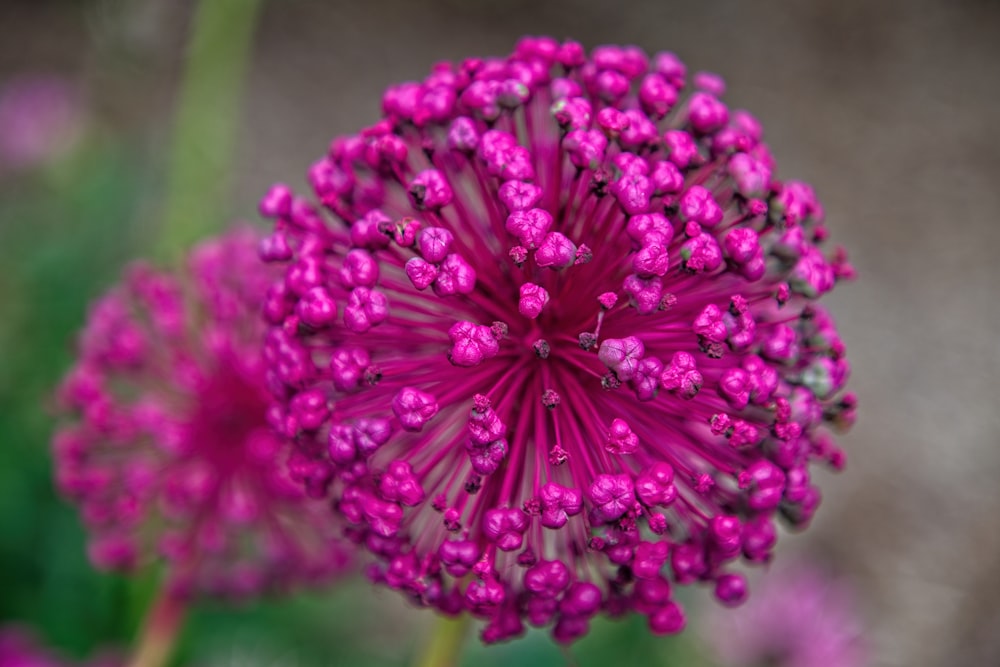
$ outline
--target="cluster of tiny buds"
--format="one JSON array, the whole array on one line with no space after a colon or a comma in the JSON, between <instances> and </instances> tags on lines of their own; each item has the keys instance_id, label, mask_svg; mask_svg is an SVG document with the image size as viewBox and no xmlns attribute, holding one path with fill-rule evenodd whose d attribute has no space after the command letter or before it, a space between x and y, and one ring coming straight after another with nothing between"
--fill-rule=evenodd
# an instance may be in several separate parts
<instances>
[{"instance_id":1,"label":"cluster of tiny buds","mask_svg":"<svg viewBox=\"0 0 1000 667\"><path fill-rule=\"evenodd\" d=\"M345 569L350 551L323 503L309 500L284 467L290 444L272 432L266 420L269 399L260 352L264 329L257 313L272 275L257 260L258 233L239 229L193 250L188 271L182 279L136 263L121 282L93 305L79 340L79 357L58 392L68 422L53 437L58 489L78 507L90 535L89 558L100 568L127 572L157 559L168 563L171 594L246 597L300 583L319 584Z\"/></svg>"},{"instance_id":2,"label":"cluster of tiny buds","mask_svg":"<svg viewBox=\"0 0 1000 667\"><path fill-rule=\"evenodd\" d=\"M736 565L770 561L779 517L804 528L820 503L809 466L820 461L839 469L845 459L827 432L854 421L855 399L841 392L849 373L845 350L830 315L812 302L854 273L843 251L824 252L824 211L809 185L775 178L776 167L755 117L722 103L725 83L714 74L694 74L671 52L649 57L636 47L601 46L588 53L578 43L524 37L509 57L436 64L427 79L391 87L383 98L383 119L354 135L337 138L307 173L313 196L296 196L286 184L272 187L259 206L275 229L259 246L262 259L285 269L263 300L269 330L264 349L274 429L297 444L288 469L312 496L330 498L353 540L377 557L369 576L408 595L418 605L485 618L484 640L497 641L521 634L525 623L549 627L560 642L581 637L594 614L645 614L654 633L677 633L686 623L672 592L677 585L706 582L726 606L744 601L748 586Z\"/></svg>"}]
</instances>

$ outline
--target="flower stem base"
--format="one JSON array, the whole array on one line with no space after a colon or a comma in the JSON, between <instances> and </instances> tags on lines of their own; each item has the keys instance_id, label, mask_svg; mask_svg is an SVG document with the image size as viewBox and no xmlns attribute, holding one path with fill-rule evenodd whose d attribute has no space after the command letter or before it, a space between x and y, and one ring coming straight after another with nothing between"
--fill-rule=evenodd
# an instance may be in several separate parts
<instances>
[{"instance_id":1,"label":"flower stem base","mask_svg":"<svg viewBox=\"0 0 1000 667\"><path fill-rule=\"evenodd\" d=\"M424 647L422 653L414 663L414 667L455 667L458 663L461 650L471 621L467 615L463 615L456 618L442 616L437 619L436 626Z\"/></svg>"},{"instance_id":2,"label":"flower stem base","mask_svg":"<svg viewBox=\"0 0 1000 667\"><path fill-rule=\"evenodd\" d=\"M175 593L170 590L169 586L164 586L148 612L139 638L127 667L164 667L170 659L182 626L186 609L184 601Z\"/></svg>"}]
</instances>

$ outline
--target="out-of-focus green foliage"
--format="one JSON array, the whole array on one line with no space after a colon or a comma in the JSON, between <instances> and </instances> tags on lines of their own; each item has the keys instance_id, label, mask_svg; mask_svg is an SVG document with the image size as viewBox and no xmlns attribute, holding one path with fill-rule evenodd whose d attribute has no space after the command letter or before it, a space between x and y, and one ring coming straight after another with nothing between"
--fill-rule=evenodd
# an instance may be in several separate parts
<instances>
[{"instance_id":1,"label":"out-of-focus green foliage","mask_svg":"<svg viewBox=\"0 0 1000 667\"><path fill-rule=\"evenodd\" d=\"M168 190L164 201L163 224L154 249L158 256L173 259L183 255L184 247L211 231L225 227L226 198L235 146L245 72L261 0L203 0L197 5L186 57L184 82L179 93L167 176Z\"/></svg>"},{"instance_id":2,"label":"out-of-focus green foliage","mask_svg":"<svg viewBox=\"0 0 1000 667\"><path fill-rule=\"evenodd\" d=\"M48 443L53 425L51 391L71 359L73 331L80 326L88 301L110 282L134 243L126 224L133 219L140 185L134 158L126 152L106 145L99 150L83 150L66 163L54 166L45 173L10 176L0 186L0 441L0 617L39 626L52 641L75 652L89 647L95 637L121 639L130 631L131 617L121 612L130 607L130 586L121 579L93 574L83 552L83 535L74 511L56 498L52 487Z\"/></svg>"}]
</instances>

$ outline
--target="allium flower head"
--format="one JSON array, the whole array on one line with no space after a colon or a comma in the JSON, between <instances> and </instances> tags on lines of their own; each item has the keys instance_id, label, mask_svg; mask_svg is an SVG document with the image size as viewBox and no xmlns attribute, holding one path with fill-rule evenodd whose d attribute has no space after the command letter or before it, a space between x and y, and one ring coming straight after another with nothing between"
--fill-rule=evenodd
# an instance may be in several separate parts
<instances>
[{"instance_id":1,"label":"allium flower head","mask_svg":"<svg viewBox=\"0 0 1000 667\"><path fill-rule=\"evenodd\" d=\"M77 504L90 534L90 560L103 569L128 570L158 555L170 564L171 582L179 593L243 596L296 583L319 581L343 568L345 553L325 505L308 499L300 486L289 478L284 461L289 446L267 426L268 397L260 352L263 328L259 313L263 295L271 278L256 259L257 234L241 230L199 246L192 254L186 281L139 264L131 267L123 281L94 304L79 340L79 358L60 388L60 401L74 420L55 435L56 479L61 492Z\"/></svg>"},{"instance_id":2,"label":"allium flower head","mask_svg":"<svg viewBox=\"0 0 1000 667\"><path fill-rule=\"evenodd\" d=\"M711 610L701 628L706 643L724 667L861 667L868 664L863 638L863 625L851 589L846 582L832 578L822 570L804 563L797 563L788 567L778 567L759 578L760 584L746 606L735 612L727 613Z\"/></svg>"},{"instance_id":3,"label":"allium flower head","mask_svg":"<svg viewBox=\"0 0 1000 667\"><path fill-rule=\"evenodd\" d=\"M524 623L552 627L555 638L568 642L585 633L595 613L642 612L655 633L676 633L686 622L672 595L673 585L707 581L725 604L738 604L747 593L735 562L770 559L778 514L803 527L820 502L808 465L819 460L841 467L843 456L824 432L826 423L851 421L854 398L837 398L849 369L833 320L811 302L852 272L842 253L824 254L823 210L809 185L774 178L775 166L755 118L722 103L723 81L713 74L688 77L684 65L670 52L650 58L636 47L602 46L588 55L577 43L525 37L510 57L437 64L425 80L391 87L383 98L383 119L355 135L336 139L308 174L318 206L276 184L261 201L261 213L275 220L275 232L260 246L263 259L286 266L264 307L272 326L264 351L280 410L273 412L276 427L298 443L291 469L314 496L330 496L380 563L371 576L446 614L467 610L488 621L483 636L489 642L520 634Z\"/></svg>"}]
</instances>

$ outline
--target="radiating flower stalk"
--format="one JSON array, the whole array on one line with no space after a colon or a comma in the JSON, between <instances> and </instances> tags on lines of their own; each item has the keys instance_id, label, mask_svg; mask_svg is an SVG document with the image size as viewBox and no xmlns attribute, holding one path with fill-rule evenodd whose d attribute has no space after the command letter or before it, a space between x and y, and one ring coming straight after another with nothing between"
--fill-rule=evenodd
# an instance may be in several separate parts
<instances>
[{"instance_id":1,"label":"radiating flower stalk","mask_svg":"<svg viewBox=\"0 0 1000 667\"><path fill-rule=\"evenodd\" d=\"M278 183L264 196L259 210L274 222L274 233L261 244L262 258L285 269L263 307L271 328L265 347L275 429L296 442L290 472L314 498L331 498L355 541L378 559L368 576L445 615L468 613L486 621L481 637L489 643L520 635L526 624L549 628L560 643L580 638L596 614L643 613L656 634L678 633L686 623L672 588L701 581L726 605L738 605L747 597L747 581L736 566L770 561L780 515L793 527L807 526L821 500L810 470L818 462L840 470L845 458L828 433L854 421L855 398L841 393L850 370L834 321L815 301L854 272L841 249L827 251L824 212L810 185L780 179L756 118L723 103L724 81L713 73L693 75L671 52L648 56L636 47L601 46L588 55L578 43L524 37L509 57L436 64L427 79L391 87L383 98L383 118L357 134L338 138L309 170L310 197Z\"/></svg>"}]
</instances>

